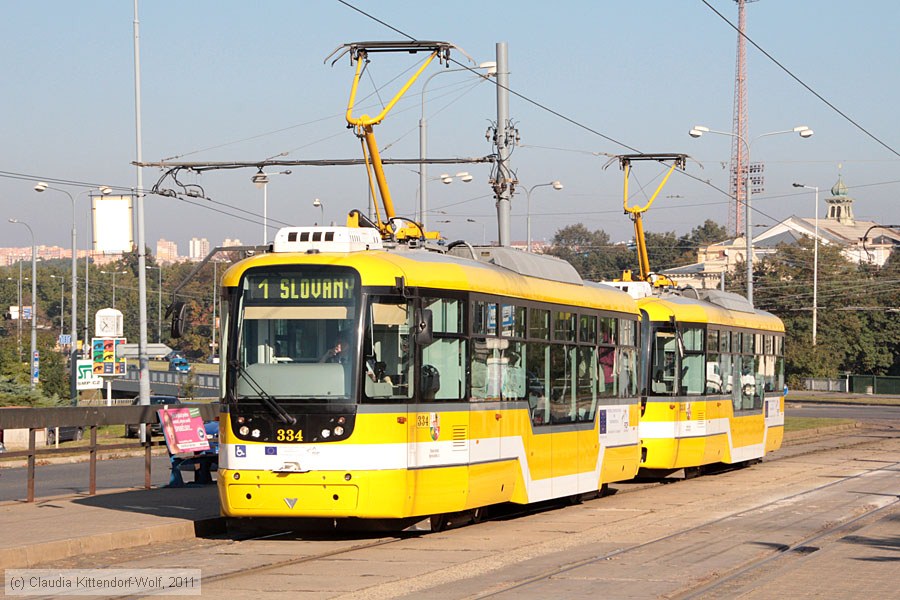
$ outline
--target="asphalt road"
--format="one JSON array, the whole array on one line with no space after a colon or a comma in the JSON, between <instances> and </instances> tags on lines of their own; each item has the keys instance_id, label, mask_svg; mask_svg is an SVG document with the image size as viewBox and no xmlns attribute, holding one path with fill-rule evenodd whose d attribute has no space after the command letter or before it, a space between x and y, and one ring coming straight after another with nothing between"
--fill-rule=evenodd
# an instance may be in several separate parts
<instances>
[{"instance_id":1,"label":"asphalt road","mask_svg":"<svg viewBox=\"0 0 900 600\"><path fill-rule=\"evenodd\" d=\"M900 406L864 405L848 405L794 402L788 400L785 411L787 417L829 418L852 419L866 423L883 423L900 421Z\"/></svg>"},{"instance_id":2,"label":"asphalt road","mask_svg":"<svg viewBox=\"0 0 900 600\"><path fill-rule=\"evenodd\" d=\"M36 499L65 495L86 494L89 490L89 462L84 462L73 463L37 465L35 473L35 493ZM97 461L97 490L130 488L144 486L144 458L141 456ZM0 502L23 500L27 497L27 487L26 468L0 469ZM152 484L158 486L167 485L169 478L169 460L167 456L154 456L151 465Z\"/></svg>"}]
</instances>

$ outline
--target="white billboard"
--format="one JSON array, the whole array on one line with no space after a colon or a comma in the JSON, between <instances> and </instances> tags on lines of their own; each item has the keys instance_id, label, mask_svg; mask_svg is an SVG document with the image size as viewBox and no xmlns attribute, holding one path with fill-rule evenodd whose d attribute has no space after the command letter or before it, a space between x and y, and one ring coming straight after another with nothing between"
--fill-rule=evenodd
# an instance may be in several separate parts
<instances>
[{"instance_id":1,"label":"white billboard","mask_svg":"<svg viewBox=\"0 0 900 600\"><path fill-rule=\"evenodd\" d=\"M93 248L95 252L117 254L132 251L134 245L132 219L132 196L92 196Z\"/></svg>"}]
</instances>

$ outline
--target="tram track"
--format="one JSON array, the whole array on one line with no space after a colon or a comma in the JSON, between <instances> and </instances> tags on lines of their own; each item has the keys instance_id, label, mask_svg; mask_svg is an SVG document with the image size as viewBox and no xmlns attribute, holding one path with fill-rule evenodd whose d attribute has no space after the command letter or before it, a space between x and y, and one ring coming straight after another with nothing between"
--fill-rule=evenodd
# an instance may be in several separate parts
<instances>
[{"instance_id":1,"label":"tram track","mask_svg":"<svg viewBox=\"0 0 900 600\"><path fill-rule=\"evenodd\" d=\"M467 598L474 600L497 597L510 592L521 592L536 584L548 581L576 569L616 559L628 554L642 551L744 516L758 512L848 483L878 472L898 469L900 462L888 463L884 461L885 466L868 468L859 473L843 477L825 484L697 524L650 540L561 565L507 585L492 588ZM701 588L679 592L679 600L697 598L732 581L779 558L804 552L803 548L809 548L813 542L843 531L868 518L872 518L898 505L900 496L887 504L873 509L846 521L830 525L811 536L789 545L778 546L765 556L740 566L715 582L705 582Z\"/></svg>"}]
</instances>

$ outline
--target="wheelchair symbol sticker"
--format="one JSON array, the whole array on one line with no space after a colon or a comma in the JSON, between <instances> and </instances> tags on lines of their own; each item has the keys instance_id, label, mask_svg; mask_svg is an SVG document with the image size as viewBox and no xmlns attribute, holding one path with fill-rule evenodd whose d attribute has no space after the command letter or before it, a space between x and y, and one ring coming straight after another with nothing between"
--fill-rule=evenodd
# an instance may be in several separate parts
<instances>
[{"instance_id":1,"label":"wheelchair symbol sticker","mask_svg":"<svg viewBox=\"0 0 900 600\"><path fill-rule=\"evenodd\" d=\"M240 457L238 458L246 457L246 446L244 445L236 445L235 448L235 457Z\"/></svg>"}]
</instances>

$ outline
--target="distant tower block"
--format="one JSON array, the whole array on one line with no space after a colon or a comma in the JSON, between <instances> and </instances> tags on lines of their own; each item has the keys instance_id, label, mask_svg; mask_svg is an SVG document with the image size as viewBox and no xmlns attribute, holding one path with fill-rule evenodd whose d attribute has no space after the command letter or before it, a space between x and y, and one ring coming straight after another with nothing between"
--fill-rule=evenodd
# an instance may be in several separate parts
<instances>
[{"instance_id":1,"label":"distant tower block","mask_svg":"<svg viewBox=\"0 0 900 600\"><path fill-rule=\"evenodd\" d=\"M747 195L746 182L748 163L747 149L741 139L748 143L748 114L747 99L746 46L744 34L746 30L745 5L756 0L736 0L739 16L738 23L737 52L733 112L733 133L738 137L732 137L732 146L730 170L730 191L735 200L729 212L728 230L736 237L744 231L744 206Z\"/></svg>"}]
</instances>

